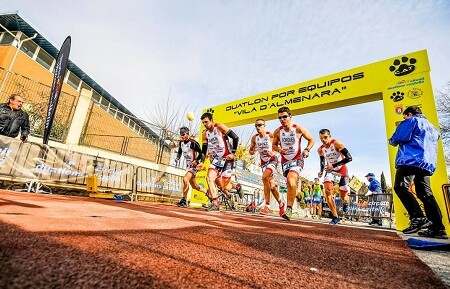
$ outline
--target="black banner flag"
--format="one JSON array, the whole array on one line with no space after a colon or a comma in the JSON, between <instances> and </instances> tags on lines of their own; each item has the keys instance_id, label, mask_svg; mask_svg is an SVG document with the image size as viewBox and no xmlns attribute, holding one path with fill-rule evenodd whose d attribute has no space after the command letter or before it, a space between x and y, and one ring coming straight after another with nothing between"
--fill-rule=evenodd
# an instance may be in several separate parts
<instances>
[{"instance_id":1,"label":"black banner flag","mask_svg":"<svg viewBox=\"0 0 450 289\"><path fill-rule=\"evenodd\" d=\"M64 78L68 60L70 51L71 43L71 38L69 35L65 40L59 52L54 70L54 76L49 99L47 115L45 123L43 139L43 144L48 144L49 137L59 98Z\"/></svg>"}]
</instances>

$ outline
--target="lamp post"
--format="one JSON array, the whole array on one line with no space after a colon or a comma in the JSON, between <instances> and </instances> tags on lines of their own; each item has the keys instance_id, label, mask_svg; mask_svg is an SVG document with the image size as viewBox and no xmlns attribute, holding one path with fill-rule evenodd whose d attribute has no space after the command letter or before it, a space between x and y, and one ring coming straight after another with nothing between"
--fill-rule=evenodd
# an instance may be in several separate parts
<instances>
[{"instance_id":1,"label":"lamp post","mask_svg":"<svg viewBox=\"0 0 450 289\"><path fill-rule=\"evenodd\" d=\"M14 37L14 40L12 44L14 46L18 45L14 55L9 67L4 78L0 87L0 96L3 91L3 89L8 79L16 59L19 51L24 42L34 39L38 34L36 33L31 37L21 40L19 36L18 38L17 35L11 32L2 25L0 24L1 27L8 33Z\"/></svg>"}]
</instances>

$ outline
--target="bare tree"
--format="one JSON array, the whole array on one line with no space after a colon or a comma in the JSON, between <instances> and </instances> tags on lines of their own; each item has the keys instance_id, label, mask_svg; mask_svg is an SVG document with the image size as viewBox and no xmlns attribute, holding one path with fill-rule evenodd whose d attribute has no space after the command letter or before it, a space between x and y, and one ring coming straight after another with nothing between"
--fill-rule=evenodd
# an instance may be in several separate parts
<instances>
[{"instance_id":1,"label":"bare tree","mask_svg":"<svg viewBox=\"0 0 450 289\"><path fill-rule=\"evenodd\" d=\"M435 90L436 101L440 127L444 149L446 162L448 168L450 169L450 81L443 86L442 90Z\"/></svg>"},{"instance_id":2,"label":"bare tree","mask_svg":"<svg viewBox=\"0 0 450 289\"><path fill-rule=\"evenodd\" d=\"M187 113L195 111L197 107L193 108L190 104L179 103L179 100L171 97L170 92L167 98L160 98L158 102L152 104L151 109L147 107L146 108L145 114L149 121L144 122L153 130L159 134L160 138L160 142L158 154L158 162L161 162L164 146L168 147L171 149L177 147L180 140L179 129L184 126L188 127L193 138L197 138L200 130L200 120L198 116L191 120L187 120Z\"/></svg>"}]
</instances>

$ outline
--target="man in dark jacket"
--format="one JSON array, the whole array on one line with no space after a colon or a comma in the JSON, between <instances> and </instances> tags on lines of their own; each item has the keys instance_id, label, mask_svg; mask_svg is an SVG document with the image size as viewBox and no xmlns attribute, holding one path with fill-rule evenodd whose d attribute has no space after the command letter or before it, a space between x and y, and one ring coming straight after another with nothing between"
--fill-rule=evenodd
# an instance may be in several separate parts
<instances>
[{"instance_id":1,"label":"man in dark jacket","mask_svg":"<svg viewBox=\"0 0 450 289\"><path fill-rule=\"evenodd\" d=\"M17 94L12 94L9 99L9 103L0 104L0 134L3 135L15 138L19 135L21 131L21 135L20 139L24 142L26 142L30 131L29 118L28 114L22 110L23 100L21 96Z\"/></svg>"},{"instance_id":2,"label":"man in dark jacket","mask_svg":"<svg viewBox=\"0 0 450 289\"><path fill-rule=\"evenodd\" d=\"M404 120L399 124L389 142L393 146L399 146L396 158L396 171L394 187L395 192L408 212L410 219L410 226L402 231L406 234L414 233L427 228L427 230L418 232L419 236L447 239L445 228L442 222L442 215L437 203L432 193L430 183L430 176L434 174L436 168L437 156L437 143L440 137L438 130L426 119L419 107L411 106L405 109L403 113ZM415 186L416 196L422 201L425 211L425 216L410 188L413 181Z\"/></svg>"}]
</instances>

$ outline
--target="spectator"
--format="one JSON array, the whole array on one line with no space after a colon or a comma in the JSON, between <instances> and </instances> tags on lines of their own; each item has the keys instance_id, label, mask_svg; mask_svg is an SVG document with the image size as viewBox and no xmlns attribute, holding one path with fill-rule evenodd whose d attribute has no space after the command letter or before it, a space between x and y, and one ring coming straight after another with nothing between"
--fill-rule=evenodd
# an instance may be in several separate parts
<instances>
[{"instance_id":1,"label":"spectator","mask_svg":"<svg viewBox=\"0 0 450 289\"><path fill-rule=\"evenodd\" d=\"M421 109L416 106L410 106L405 109L403 113L404 120L399 124L389 142L393 146L399 146L395 162L396 172L394 186L395 192L406 209L410 218L410 226L403 230L404 234L411 234L423 229L427 230L419 232L419 236L447 239L445 228L442 222L442 215L431 190L430 181L430 176L434 174L436 168L437 156L437 143L440 137L438 130L430 123L422 113ZM415 185L416 195L424 205L425 215L420 206L410 189L413 179Z\"/></svg>"},{"instance_id":2,"label":"spectator","mask_svg":"<svg viewBox=\"0 0 450 289\"><path fill-rule=\"evenodd\" d=\"M21 137L22 143L27 141L30 129L29 122L29 117L27 113L22 110L23 98L18 94L12 94L9 99L9 103L0 104L0 134L3 135L15 138L19 135L19 132L21 132Z\"/></svg>"},{"instance_id":3,"label":"spectator","mask_svg":"<svg viewBox=\"0 0 450 289\"><path fill-rule=\"evenodd\" d=\"M368 196L372 195L372 200L371 213L372 219L369 225L375 225L382 226L382 219L379 217L375 217L375 215L379 215L380 214L379 210L377 214L376 208L380 205L377 203L381 201L381 193L382 195L381 185L379 181L375 179L375 175L373 173L369 173L365 176L369 183L368 190L370 191L364 196Z\"/></svg>"}]
</instances>

